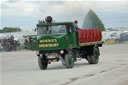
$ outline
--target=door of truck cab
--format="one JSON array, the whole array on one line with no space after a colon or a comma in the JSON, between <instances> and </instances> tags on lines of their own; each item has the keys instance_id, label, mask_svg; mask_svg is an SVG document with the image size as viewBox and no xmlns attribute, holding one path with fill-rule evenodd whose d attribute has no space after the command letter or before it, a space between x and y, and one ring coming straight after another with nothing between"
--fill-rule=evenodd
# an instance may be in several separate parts
<instances>
[{"instance_id":1,"label":"door of truck cab","mask_svg":"<svg viewBox=\"0 0 128 85\"><path fill-rule=\"evenodd\" d=\"M72 48L77 47L77 39L76 35L77 35L75 28L74 30L74 25L70 24L68 24L67 27L67 34L66 39L68 40L69 48Z\"/></svg>"}]
</instances>

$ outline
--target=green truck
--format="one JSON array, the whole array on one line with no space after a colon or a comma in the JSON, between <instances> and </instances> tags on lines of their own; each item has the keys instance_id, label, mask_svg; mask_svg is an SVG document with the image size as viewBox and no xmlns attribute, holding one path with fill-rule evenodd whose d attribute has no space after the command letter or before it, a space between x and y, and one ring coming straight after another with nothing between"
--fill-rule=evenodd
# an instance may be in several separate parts
<instances>
[{"instance_id":1,"label":"green truck","mask_svg":"<svg viewBox=\"0 0 128 85\"><path fill-rule=\"evenodd\" d=\"M49 63L50 64L52 62L56 62L60 60L61 60L63 65L64 65L68 68L72 68L74 66L74 62L77 61L78 58L85 59L87 60L89 64L96 64L98 63L100 54L99 47L101 47L103 43L100 38L99 42L98 40L97 42L95 38L94 41L89 41L83 43L82 44L80 40L82 39L80 33L84 31L80 31L85 29L82 29L76 30L76 26L75 26L74 22L54 22L56 23L46 21L45 23L38 23L37 26L37 30L36 28L37 34L37 51L36 53L38 57L38 63L41 70L47 69ZM93 30L94 32L96 31L94 30ZM87 36L86 34L85 36ZM95 36L97 36L96 34ZM84 40L86 41L86 39Z\"/></svg>"}]
</instances>

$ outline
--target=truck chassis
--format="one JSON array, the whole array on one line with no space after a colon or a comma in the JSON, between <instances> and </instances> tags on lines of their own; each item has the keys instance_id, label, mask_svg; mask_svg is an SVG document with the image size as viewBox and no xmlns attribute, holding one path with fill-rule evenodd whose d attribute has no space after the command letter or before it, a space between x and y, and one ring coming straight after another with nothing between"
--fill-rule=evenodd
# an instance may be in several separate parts
<instances>
[{"instance_id":1,"label":"truck chassis","mask_svg":"<svg viewBox=\"0 0 128 85\"><path fill-rule=\"evenodd\" d=\"M79 48L65 49L64 49L53 51L54 50L48 51L40 51L37 53L38 57L38 62L40 69L47 69L49 63L50 64L52 62L61 60L63 65L64 65L68 68L72 68L74 66L74 62L77 61L78 58L86 59L87 60L89 64L97 64L99 61L100 52L99 47L103 46L102 45L102 43L101 41L99 45L99 43L97 44L92 45L84 44L86 45ZM81 45L83 45L82 43Z\"/></svg>"}]
</instances>

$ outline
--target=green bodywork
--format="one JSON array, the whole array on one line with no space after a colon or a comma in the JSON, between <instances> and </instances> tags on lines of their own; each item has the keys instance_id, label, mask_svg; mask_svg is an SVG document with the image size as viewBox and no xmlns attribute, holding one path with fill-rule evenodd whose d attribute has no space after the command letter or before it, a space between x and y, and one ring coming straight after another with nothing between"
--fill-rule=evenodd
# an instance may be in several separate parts
<instances>
[{"instance_id":1,"label":"green bodywork","mask_svg":"<svg viewBox=\"0 0 128 85\"><path fill-rule=\"evenodd\" d=\"M64 34L52 34L46 35L38 36L37 41L38 42L37 45L37 49L40 50L57 50L69 48L78 48L79 47L78 42L78 34L75 29L74 23L72 22L65 22L61 23L57 23L45 24L37 24L37 29L38 31L38 27L54 26L59 25L65 25L66 27L66 33ZM43 41L48 40L52 40L49 42L41 42L41 40L45 40ZM73 31L69 33L69 29ZM42 45L44 46L41 46Z\"/></svg>"},{"instance_id":2,"label":"green bodywork","mask_svg":"<svg viewBox=\"0 0 128 85\"><path fill-rule=\"evenodd\" d=\"M44 23L37 24L37 31L39 27L55 26L60 25L65 25L66 27L66 33L64 34L55 34L39 35L37 33L37 49L38 51L51 50L57 50L71 48L81 48L79 47L84 46L96 44L97 43L86 44L88 45L84 44L80 45L79 43L78 36L78 32L76 32L76 28L74 23L72 22L64 22L60 23L52 23L48 24ZM101 43L103 42L98 42L98 44ZM71 29L71 33L70 31Z\"/></svg>"}]
</instances>

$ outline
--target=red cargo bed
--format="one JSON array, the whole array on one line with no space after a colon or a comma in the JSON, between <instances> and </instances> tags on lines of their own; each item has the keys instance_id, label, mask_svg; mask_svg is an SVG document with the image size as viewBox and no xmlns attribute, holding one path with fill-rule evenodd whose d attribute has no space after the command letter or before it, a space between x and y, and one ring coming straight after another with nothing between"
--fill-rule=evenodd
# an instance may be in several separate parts
<instances>
[{"instance_id":1,"label":"red cargo bed","mask_svg":"<svg viewBox=\"0 0 128 85\"><path fill-rule=\"evenodd\" d=\"M77 30L79 37L79 43L81 44L92 43L101 42L102 38L102 36L101 29L81 29Z\"/></svg>"}]
</instances>

